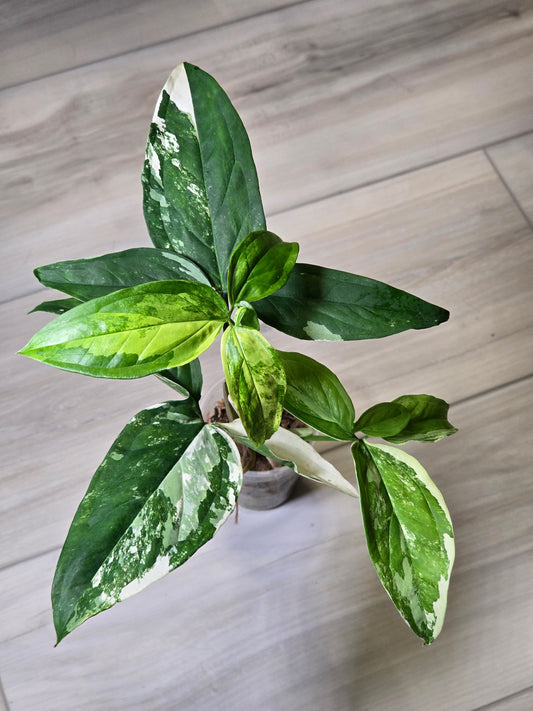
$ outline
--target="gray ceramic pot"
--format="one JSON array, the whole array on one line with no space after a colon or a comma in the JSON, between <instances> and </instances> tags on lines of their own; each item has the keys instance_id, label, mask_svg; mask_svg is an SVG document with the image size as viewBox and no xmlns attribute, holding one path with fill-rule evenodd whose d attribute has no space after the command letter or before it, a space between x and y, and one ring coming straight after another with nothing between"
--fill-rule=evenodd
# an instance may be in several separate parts
<instances>
[{"instance_id":1,"label":"gray ceramic pot","mask_svg":"<svg viewBox=\"0 0 533 711\"><path fill-rule=\"evenodd\" d=\"M278 507L287 501L299 476L294 470L286 466L281 466L271 470L261 471L250 470L245 473L243 479L243 485L238 500L239 505L249 509L260 510L266 510ZM220 381L210 388L201 400L201 408L206 418L212 414L215 405L221 398L223 381Z\"/></svg>"},{"instance_id":2,"label":"gray ceramic pot","mask_svg":"<svg viewBox=\"0 0 533 711\"><path fill-rule=\"evenodd\" d=\"M291 467L283 466L271 470L263 471L250 470L244 474L243 485L238 499L239 505L249 509L262 510L272 509L279 506L287 501L298 478L298 474Z\"/></svg>"}]
</instances>

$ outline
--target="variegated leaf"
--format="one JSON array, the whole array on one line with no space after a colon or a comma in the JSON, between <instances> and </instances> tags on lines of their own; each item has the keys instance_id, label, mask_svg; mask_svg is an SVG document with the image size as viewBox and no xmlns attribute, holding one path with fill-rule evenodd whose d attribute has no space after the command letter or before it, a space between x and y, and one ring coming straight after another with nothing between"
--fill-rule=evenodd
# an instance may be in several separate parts
<instances>
[{"instance_id":1,"label":"variegated leaf","mask_svg":"<svg viewBox=\"0 0 533 711\"><path fill-rule=\"evenodd\" d=\"M357 340L383 337L409 329L420 329L432 327L448 319L449 313L444 309L429 303L413 295L378 281L350 273L297 262L285 286L270 296L255 303L255 307L260 319L287 334L301 339L335 341Z\"/></svg>"},{"instance_id":2,"label":"variegated leaf","mask_svg":"<svg viewBox=\"0 0 533 711\"><path fill-rule=\"evenodd\" d=\"M446 607L448 589L455 551L452 523L443 497L425 470L415 458L394 447L359 441L353 445L352 450L355 461L366 537L370 556L382 583L402 616L414 632L429 644L439 635L443 624Z\"/></svg>"},{"instance_id":3,"label":"variegated leaf","mask_svg":"<svg viewBox=\"0 0 533 711\"><path fill-rule=\"evenodd\" d=\"M55 625L59 641L88 618L133 595L179 566L211 538L233 509L242 483L242 471L238 451L229 436L212 426L187 417L184 403L167 403L142 412L127 425L97 471L73 521L58 564L52 591Z\"/></svg>"},{"instance_id":4,"label":"variegated leaf","mask_svg":"<svg viewBox=\"0 0 533 711\"><path fill-rule=\"evenodd\" d=\"M276 352L260 332L255 329L231 325L223 334L221 346L221 353L225 377L230 397L242 420L249 437L257 444L261 444L273 434L280 424L282 412L282 406L286 383L284 371Z\"/></svg>"},{"instance_id":5,"label":"variegated leaf","mask_svg":"<svg viewBox=\"0 0 533 711\"><path fill-rule=\"evenodd\" d=\"M402 407L408 414L409 418L404 428L397 432L386 437L386 440L395 444L402 444L410 440L433 442L454 434L458 430L447 419L449 406L447 402L430 395L420 394L418 395L406 395L396 398L393 403Z\"/></svg>"},{"instance_id":6,"label":"variegated leaf","mask_svg":"<svg viewBox=\"0 0 533 711\"><path fill-rule=\"evenodd\" d=\"M150 282L118 291L82 304L61 315L38 332L20 353L62 369L98 377L121 378L140 377L185 364L194 359L212 343L229 317L224 301L213 289L205 285L186 281Z\"/></svg>"},{"instance_id":7,"label":"variegated leaf","mask_svg":"<svg viewBox=\"0 0 533 711\"><path fill-rule=\"evenodd\" d=\"M351 496L357 497L357 493L355 489L330 462L325 459L308 443L292 431L280 427L264 444L257 448L248 438L241 420L237 419L230 423L218 424L233 436L237 441L258 451L265 456L278 460L285 465L290 466L299 474L314 481L325 484Z\"/></svg>"},{"instance_id":8,"label":"variegated leaf","mask_svg":"<svg viewBox=\"0 0 533 711\"><path fill-rule=\"evenodd\" d=\"M228 265L232 250L252 231L266 229L256 172L248 137L239 117L226 94L214 79L196 66L185 63L177 66L166 82L158 101L149 134L143 173L144 213L150 235L156 247L172 250L188 257L204 268L218 289L225 290Z\"/></svg>"},{"instance_id":9,"label":"variegated leaf","mask_svg":"<svg viewBox=\"0 0 533 711\"><path fill-rule=\"evenodd\" d=\"M172 252L151 248L134 248L93 258L58 262L36 268L33 272L40 282L46 286L63 292L82 301L100 297L121 289L153 281L178 280L193 281L209 285L209 281L199 267L188 259Z\"/></svg>"}]
</instances>

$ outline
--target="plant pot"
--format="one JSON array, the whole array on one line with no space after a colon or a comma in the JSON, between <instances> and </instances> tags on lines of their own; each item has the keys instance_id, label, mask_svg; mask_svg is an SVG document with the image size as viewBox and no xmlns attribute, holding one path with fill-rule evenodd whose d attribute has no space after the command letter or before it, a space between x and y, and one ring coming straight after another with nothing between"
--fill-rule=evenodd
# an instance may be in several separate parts
<instances>
[{"instance_id":1,"label":"plant pot","mask_svg":"<svg viewBox=\"0 0 533 711\"><path fill-rule=\"evenodd\" d=\"M288 466L279 466L271 469L259 470L250 469L243 474L243 484L238 500L239 505L247 509L260 510L266 510L276 508L288 500L299 475ZM215 410L215 405L222 399L224 381L221 381L207 391L201 402L201 409L207 422Z\"/></svg>"},{"instance_id":2,"label":"plant pot","mask_svg":"<svg viewBox=\"0 0 533 711\"><path fill-rule=\"evenodd\" d=\"M262 471L250 470L244 473L243 484L238 500L239 505L249 509L262 510L272 509L279 506L287 501L298 478L298 474L288 466L282 466L270 470Z\"/></svg>"}]
</instances>

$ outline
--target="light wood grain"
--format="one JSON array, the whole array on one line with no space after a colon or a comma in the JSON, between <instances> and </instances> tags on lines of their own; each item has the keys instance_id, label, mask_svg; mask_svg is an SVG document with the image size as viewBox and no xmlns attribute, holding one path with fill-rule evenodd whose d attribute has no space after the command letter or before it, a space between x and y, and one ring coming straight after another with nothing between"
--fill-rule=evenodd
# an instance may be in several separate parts
<instances>
[{"instance_id":1,"label":"light wood grain","mask_svg":"<svg viewBox=\"0 0 533 711\"><path fill-rule=\"evenodd\" d=\"M104 3L94 0L83 2L76 0L3 0L0 30L0 89L86 64L201 31L295 3L288 0L249 0L245 3L235 0L226 0L222 3L215 0L203 0L200 4L193 0L152 0L148 3L137 0L108 0Z\"/></svg>"},{"instance_id":2,"label":"light wood grain","mask_svg":"<svg viewBox=\"0 0 533 711\"><path fill-rule=\"evenodd\" d=\"M487 151L490 158L493 162L512 193L532 224L533 224L533 133L514 140L508 141L493 147Z\"/></svg>"},{"instance_id":3,"label":"light wood grain","mask_svg":"<svg viewBox=\"0 0 533 711\"><path fill-rule=\"evenodd\" d=\"M477 709L474 711L531 711L533 704L533 688L529 687L529 688L518 692L510 696Z\"/></svg>"},{"instance_id":4,"label":"light wood grain","mask_svg":"<svg viewBox=\"0 0 533 711\"><path fill-rule=\"evenodd\" d=\"M298 711L520 711L531 708L533 541L533 486L530 457L533 382L531 365L533 85L533 0L428 3L405 0L277 0L181 2L22 0L1 5L0 86L27 82L0 92L0 302L2 424L0 486L0 675L12 711L144 711L152 709ZM455 403L450 414L460 433L435 445L410 445L445 494L455 523L457 555L445 628L436 644L424 649L400 619L378 581L367 554L357 501L302 480L290 504L272 512L241 511L238 527L231 522L184 567L132 599L87 622L54 650L49 593L53 570L70 521L92 473L131 414L174 395L154 378L115 383L64 373L13 355L49 317L24 313L48 295L30 275L36 265L149 244L142 216L139 176L148 125L159 90L172 66L185 58L213 73L230 94L249 130L271 229L301 244L301 259L382 279L449 308L453 317L438 328L370 342L313 345L264 330L276 346L305 352L329 364L352 394L358 410L406 392L431 392ZM217 347L202 357L208 387L221 376ZM353 468L347 447L330 450L327 457L353 480Z\"/></svg>"},{"instance_id":5,"label":"light wood grain","mask_svg":"<svg viewBox=\"0 0 533 711\"><path fill-rule=\"evenodd\" d=\"M393 283L451 309L451 321L435 329L407 332L387 339L349 343L311 343L289 338L270 329L265 332L276 347L304 352L330 365L353 397L358 413L377 402L411 392L429 392L453 402L531 374L531 317L533 245L531 231L483 154L474 154L280 215L272 221L276 231L288 239L302 240L301 260L349 269ZM0 362L6 377L0 387L8 400L13 391L26 393L11 406L3 430L7 466L1 474L5 495L0 503L6 525L0 533L0 564L6 564L59 545L63 539L66 510L73 512L99 462L128 419L141 409L174 395L154 378L131 381L107 381L64 373L14 354L49 317L43 313L25 317L26 312L47 294L43 293L4 305L0 313L0 330L6 334ZM206 382L213 384L221 374L218 347L214 345L203 358ZM31 447L24 446L31 431ZM17 328L11 327L16 314Z\"/></svg>"},{"instance_id":6,"label":"light wood grain","mask_svg":"<svg viewBox=\"0 0 533 711\"><path fill-rule=\"evenodd\" d=\"M240 110L250 133L267 211L273 213L533 129L533 89L529 69L533 60L533 2L526 2L520 18L502 14L501 3L479 2L471 11L462 3L451 3L435 14L431 4L398 2L377 6L373 3L341 0L333 6L325 0L316 0L169 43L105 61L5 91L0 111L1 191L2 232L0 263L11 263L2 282L0 298L6 300L35 290L26 267L61 259L146 243L146 232L142 217L139 179L146 136L156 97L170 69L185 57L215 74Z\"/></svg>"},{"instance_id":7,"label":"light wood grain","mask_svg":"<svg viewBox=\"0 0 533 711\"><path fill-rule=\"evenodd\" d=\"M533 489L528 452L521 444L530 430L533 380L457 406L455 414L461 433L436 445L415 445L409 449L423 460L443 492L454 517L458 552L445 627L439 640L429 648L421 645L399 618L381 587L366 553L357 501L307 482L289 505L267 513L242 510L238 527L231 522L185 566L136 597L89 621L54 650L48 590L56 552L13 567L0 574L0 665L8 694L24 711L79 708L134 709L179 707L198 711L253 706L268 711L305 709L349 711L372 708L388 711L400 709L470 710L506 697L529 684L533 656L533 638L528 621L533 613L531 557ZM352 466L346 447L331 452L331 460L348 473Z\"/></svg>"}]
</instances>

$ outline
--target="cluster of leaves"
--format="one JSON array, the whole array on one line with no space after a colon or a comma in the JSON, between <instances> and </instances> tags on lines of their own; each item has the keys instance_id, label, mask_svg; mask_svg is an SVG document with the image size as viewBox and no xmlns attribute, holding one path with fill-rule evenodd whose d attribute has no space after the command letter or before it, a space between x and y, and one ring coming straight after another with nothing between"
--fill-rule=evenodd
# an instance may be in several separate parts
<instances>
[{"instance_id":1,"label":"cluster of leaves","mask_svg":"<svg viewBox=\"0 0 533 711\"><path fill-rule=\"evenodd\" d=\"M289 335L310 340L352 340L383 337L411 328L428 328L448 319L447 311L381 282L349 273L297 262L298 247L267 231L250 144L239 115L214 79L198 68L185 63L174 70L161 93L150 129L143 173L144 213L154 248L131 249L90 259L54 263L34 270L41 284L63 291L68 298L45 302L34 309L58 314L56 318L36 334L21 353L59 368L96 377L133 378L155 375L184 397L141 411L126 425L96 472L74 518L57 567L52 595L58 641L89 617L130 596L183 563L210 538L233 510L242 484L242 469L235 440L295 468L299 473L355 496L355 488L304 440L315 437L351 442L369 551L380 578L407 623L429 644L441 628L453 555L453 530L442 496L418 462L393 446L372 444L356 432L398 444L411 440L434 441L455 431L447 420L447 403L429 395L409 395L372 407L356 419L353 403L339 380L327 367L300 353L276 351L260 332L260 320ZM225 426L204 423L199 409L203 378L198 358L222 332L221 354L228 392L240 418ZM283 407L310 427L299 436L279 428Z\"/></svg>"}]
</instances>

